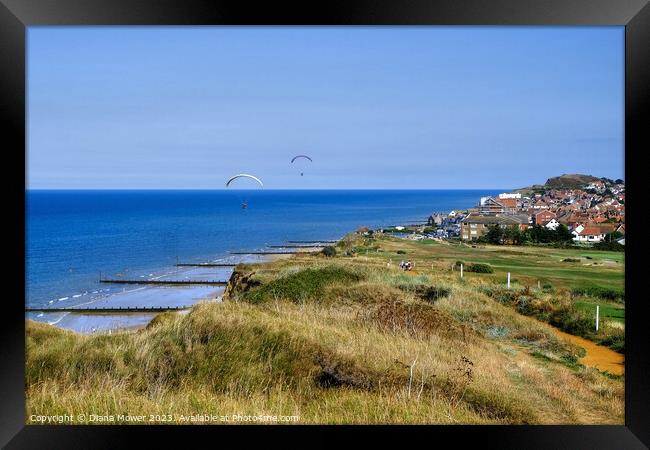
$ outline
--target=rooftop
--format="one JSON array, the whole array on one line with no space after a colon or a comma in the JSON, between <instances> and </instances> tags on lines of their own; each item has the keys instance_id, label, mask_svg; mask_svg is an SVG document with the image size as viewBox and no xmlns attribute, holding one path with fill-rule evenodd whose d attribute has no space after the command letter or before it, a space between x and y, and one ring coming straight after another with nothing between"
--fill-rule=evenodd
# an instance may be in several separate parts
<instances>
[{"instance_id":1,"label":"rooftop","mask_svg":"<svg viewBox=\"0 0 650 450\"><path fill-rule=\"evenodd\" d=\"M523 216L508 215L498 215L492 216L476 215L472 214L463 219L463 222L467 223L482 224L489 224L510 225L515 224L528 223L527 215L525 218L525 221Z\"/></svg>"}]
</instances>

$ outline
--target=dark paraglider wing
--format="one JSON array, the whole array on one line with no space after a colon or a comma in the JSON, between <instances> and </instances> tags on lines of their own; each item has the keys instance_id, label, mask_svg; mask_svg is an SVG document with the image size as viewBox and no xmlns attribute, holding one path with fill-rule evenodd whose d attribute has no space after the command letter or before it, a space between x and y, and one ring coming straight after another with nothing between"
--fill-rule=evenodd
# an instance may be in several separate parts
<instances>
[{"instance_id":1,"label":"dark paraglider wing","mask_svg":"<svg viewBox=\"0 0 650 450\"><path fill-rule=\"evenodd\" d=\"M308 155L296 155L296 156L292 158L291 163L293 163L296 159L301 158L305 158L309 160L310 162L314 162L313 161Z\"/></svg>"}]
</instances>

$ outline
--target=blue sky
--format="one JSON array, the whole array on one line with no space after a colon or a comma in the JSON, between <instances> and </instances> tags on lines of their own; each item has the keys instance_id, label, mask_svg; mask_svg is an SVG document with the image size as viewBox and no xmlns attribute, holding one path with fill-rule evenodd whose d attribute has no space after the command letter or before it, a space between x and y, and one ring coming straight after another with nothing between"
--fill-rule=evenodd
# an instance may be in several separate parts
<instances>
[{"instance_id":1,"label":"blue sky","mask_svg":"<svg viewBox=\"0 0 650 450\"><path fill-rule=\"evenodd\" d=\"M623 177L624 129L624 27L295 27L29 27L28 32L28 188L104 189L109 188L220 189L230 175L246 171L261 177L267 188L512 188L546 181L548 177L566 173L583 173L614 178ZM314 160L299 168L289 162L293 155L309 154Z\"/></svg>"}]
</instances>

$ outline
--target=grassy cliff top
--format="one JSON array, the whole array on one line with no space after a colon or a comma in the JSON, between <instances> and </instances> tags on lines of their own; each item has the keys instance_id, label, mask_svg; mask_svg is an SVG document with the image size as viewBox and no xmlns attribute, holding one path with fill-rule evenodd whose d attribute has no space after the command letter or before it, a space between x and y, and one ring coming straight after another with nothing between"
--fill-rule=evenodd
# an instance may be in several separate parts
<instances>
[{"instance_id":1,"label":"grassy cliff top","mask_svg":"<svg viewBox=\"0 0 650 450\"><path fill-rule=\"evenodd\" d=\"M543 185L537 184L515 190L515 192L519 192L525 195L528 195L535 192L539 192L552 189L577 189L582 188L592 182L600 180L602 179L591 175L577 174L564 174L559 176L549 178Z\"/></svg>"},{"instance_id":2,"label":"grassy cliff top","mask_svg":"<svg viewBox=\"0 0 650 450\"><path fill-rule=\"evenodd\" d=\"M303 255L259 265L238 265L224 303L199 304L187 314L162 313L146 329L109 335L84 336L39 323L27 322L27 414L91 413L112 414L242 414L299 415L301 423L623 423L623 380L580 365L581 349L558 337L550 326L535 318L537 314L570 310L572 280L605 268L554 262L563 250L543 250L539 255L503 253L505 249L476 249L433 242L413 242L388 237L368 239L350 237L337 247L337 256ZM546 272L545 283L553 288L529 289L525 271L513 277L513 291L506 291L499 277L505 262L522 268L539 260L542 266L559 268L558 277ZM489 263L498 268L493 274L466 273L462 281L451 266L458 259ZM406 257L417 264L412 272L401 271L396 265Z\"/></svg>"},{"instance_id":3,"label":"grassy cliff top","mask_svg":"<svg viewBox=\"0 0 650 450\"><path fill-rule=\"evenodd\" d=\"M579 188L584 186L590 183L595 181L599 181L600 179L594 176L589 175L577 174L565 174L550 178L546 181L545 186L552 188Z\"/></svg>"}]
</instances>

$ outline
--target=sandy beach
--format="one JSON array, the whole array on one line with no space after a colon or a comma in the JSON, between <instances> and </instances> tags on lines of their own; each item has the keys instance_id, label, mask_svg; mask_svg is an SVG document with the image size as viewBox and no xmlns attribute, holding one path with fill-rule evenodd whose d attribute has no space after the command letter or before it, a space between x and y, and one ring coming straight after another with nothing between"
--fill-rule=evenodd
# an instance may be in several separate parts
<instances>
[{"instance_id":1,"label":"sandy beach","mask_svg":"<svg viewBox=\"0 0 650 450\"><path fill-rule=\"evenodd\" d=\"M190 307L200 302L218 301L224 290L223 286L196 285L190 286L156 286L126 285L120 288L113 288L112 292L91 298L78 306L103 308L120 307L124 308L133 307L143 308L156 307ZM31 312L26 315L27 319L46 322L52 325L84 334L104 333L144 328L158 313L135 312L131 313L83 313L67 312L43 313ZM228 280L233 272L233 267L176 267L149 278L155 280ZM256 263L289 258L292 254L258 255L251 254L231 256L210 262L227 263ZM319 250L319 248L300 249L304 252Z\"/></svg>"}]
</instances>

